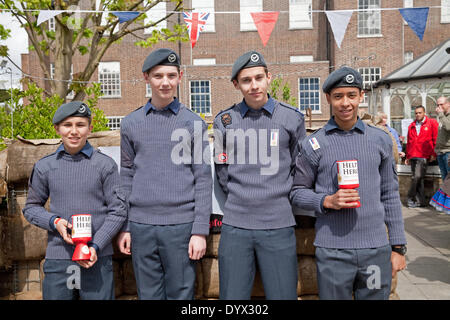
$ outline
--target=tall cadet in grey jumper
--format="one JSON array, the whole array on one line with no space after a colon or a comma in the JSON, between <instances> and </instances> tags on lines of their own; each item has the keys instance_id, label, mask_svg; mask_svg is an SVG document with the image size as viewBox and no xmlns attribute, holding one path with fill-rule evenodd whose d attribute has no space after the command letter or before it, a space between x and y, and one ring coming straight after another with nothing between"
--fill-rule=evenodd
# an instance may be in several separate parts
<instances>
[{"instance_id":1,"label":"tall cadet in grey jumper","mask_svg":"<svg viewBox=\"0 0 450 320\"><path fill-rule=\"evenodd\" d=\"M212 179L209 143L206 132L207 126L201 118L187 108L174 97L182 76L179 57L174 51L167 49L154 50L146 59L142 69L145 80L152 88L152 97L146 105L134 111L123 119L121 125L121 177L122 185L126 192L129 206L127 231L119 235L119 249L126 254L130 254L130 246L137 285L139 299L194 299L195 261L201 258L206 250L206 236L209 232L209 220L212 209ZM207 163L203 159L203 154L207 155Z\"/></svg>"},{"instance_id":2,"label":"tall cadet in grey jumper","mask_svg":"<svg viewBox=\"0 0 450 320\"><path fill-rule=\"evenodd\" d=\"M62 139L62 143L55 152L39 160L34 166L29 182L28 198L23 212L26 219L31 223L48 231L48 242L44 265L43 300L68 300L77 298L99 300L114 299L114 291L112 261L113 251L111 241L126 220L126 209L123 196L119 191L119 175L118 168L113 159L92 147L86 139L92 130L91 113L87 105L79 101L72 101L59 107L53 118L55 129ZM89 244L91 255L90 261L78 261L82 268L71 260L74 250L74 246L69 232L71 217L75 214L91 214L92 240ZM46 210L44 206L50 197L50 211Z\"/></svg>"},{"instance_id":3,"label":"tall cadet in grey jumper","mask_svg":"<svg viewBox=\"0 0 450 320\"><path fill-rule=\"evenodd\" d=\"M301 145L301 151L297 158L293 190L291 196L293 204L307 210L314 210L317 218L315 227L317 235L315 239L319 294L320 299L352 299L352 291L356 299L389 299L391 280L397 271L405 267L406 242L398 186L398 180L392 150L392 140L383 130L364 124L358 117L358 107L364 96L362 89L362 77L356 70L344 67L331 73L323 85L327 100L330 104L334 115L324 127L309 136ZM359 189L338 189L337 161L357 160L357 172L359 180ZM360 201L360 207L354 209L355 201Z\"/></svg>"},{"instance_id":4,"label":"tall cadet in grey jumper","mask_svg":"<svg viewBox=\"0 0 450 320\"><path fill-rule=\"evenodd\" d=\"M271 77L262 55L255 51L250 51L238 58L232 67L232 81L236 89L241 91L244 97L243 101L219 113L214 121L215 135L215 163L218 180L227 197L225 204L219 251L220 299L250 299L257 261L261 273L266 299L297 299L297 266L296 241L294 229L295 221L288 195L292 186L295 157L298 152L298 144L306 135L303 115L296 109L284 103L274 100L267 93Z\"/></svg>"}]
</instances>

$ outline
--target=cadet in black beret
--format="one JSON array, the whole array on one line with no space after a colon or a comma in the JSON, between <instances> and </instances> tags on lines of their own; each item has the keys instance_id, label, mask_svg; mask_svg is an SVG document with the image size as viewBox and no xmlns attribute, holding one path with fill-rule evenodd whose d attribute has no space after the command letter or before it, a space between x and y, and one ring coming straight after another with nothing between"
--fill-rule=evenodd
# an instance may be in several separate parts
<instances>
[{"instance_id":1,"label":"cadet in black beret","mask_svg":"<svg viewBox=\"0 0 450 320\"><path fill-rule=\"evenodd\" d=\"M161 48L154 51L149 54L145 60L142 68L142 72L145 73L155 66L160 65L171 65L175 66L179 68L180 66L180 59L177 53L170 49L165 48Z\"/></svg>"},{"instance_id":2,"label":"cadet in black beret","mask_svg":"<svg viewBox=\"0 0 450 320\"><path fill-rule=\"evenodd\" d=\"M298 270L293 210L288 197L292 184L292 171L298 151L299 142L306 136L304 120L304 116L294 107L272 98L268 93L271 79L271 75L262 55L255 51L250 51L237 58L232 68L231 78L235 89L239 90L243 97L242 101L219 113L214 120L215 172L220 186L227 196L223 208L224 213L218 254L219 264L219 299L248 300L251 296L256 266L258 265L263 283L266 299L297 300ZM249 133L258 135L258 139L245 139ZM242 138L243 142L234 143ZM271 155L266 160L265 155Z\"/></svg>"},{"instance_id":3,"label":"cadet in black beret","mask_svg":"<svg viewBox=\"0 0 450 320\"><path fill-rule=\"evenodd\" d=\"M294 173L294 182L290 195L291 203L304 210L314 210L316 218L315 250L319 299L324 300L334 299L339 300L380 300L389 298L392 277L406 266L405 254L406 250L406 242L398 182L392 150L392 141L388 134L382 130L364 123L358 116L360 103L364 100L364 94L361 75L355 69L344 67L331 73L323 85L323 89L333 115L326 124L303 141L297 158ZM353 167L358 187L353 189L340 188L341 179L337 177L340 165ZM377 285L371 285L371 281L376 273Z\"/></svg>"},{"instance_id":4,"label":"cadet in black beret","mask_svg":"<svg viewBox=\"0 0 450 320\"><path fill-rule=\"evenodd\" d=\"M203 151L209 152L209 141L196 141L197 132L205 137L208 128L203 119L178 100L176 96L182 77L179 57L173 50L162 48L151 52L145 60L142 69L144 80L151 87L152 95L145 105L126 116L121 123L121 186L127 200L128 218L127 223L118 237L118 250L127 255L131 255L136 279L138 298L142 300L194 300L196 273L196 262L206 253L206 237L209 233L209 223L212 210L212 177L210 164L205 161L178 161L180 152L174 152L174 148L182 144L182 154L190 159L201 159ZM174 146L174 134L178 136L180 132L186 133L181 143Z\"/></svg>"},{"instance_id":5,"label":"cadet in black beret","mask_svg":"<svg viewBox=\"0 0 450 320\"><path fill-rule=\"evenodd\" d=\"M23 210L24 217L32 224L48 231L47 247L43 271L45 275L42 287L43 300L70 300L79 298L83 300L99 300L114 299L114 276L112 268L112 259L113 249L111 241L126 220L127 214L125 204L118 196L120 188L120 178L118 168L114 160L93 147L88 141L88 136L92 131L91 112L88 106L80 101L73 101L60 106L54 114L53 121L55 131L61 138L61 143L55 152L40 159L34 166L29 181L28 195L25 208ZM88 244L90 255L89 260L71 261L75 246L70 235L72 214L87 213L92 215L92 239ZM51 199L50 211L45 205L49 198ZM73 277L74 272L77 276Z\"/></svg>"},{"instance_id":6,"label":"cadet in black beret","mask_svg":"<svg viewBox=\"0 0 450 320\"><path fill-rule=\"evenodd\" d=\"M55 113L52 121L54 125L58 124L59 123L66 118L72 116L85 117L89 118L89 124L91 121L91 112L88 106L84 103L80 101L71 101L71 102L64 104L59 107Z\"/></svg>"},{"instance_id":7,"label":"cadet in black beret","mask_svg":"<svg viewBox=\"0 0 450 320\"><path fill-rule=\"evenodd\" d=\"M261 54L255 51L249 51L238 58L235 62L232 68L232 70L231 81L235 80L238 74L242 69L261 66L267 68L267 66L263 57Z\"/></svg>"},{"instance_id":8,"label":"cadet in black beret","mask_svg":"<svg viewBox=\"0 0 450 320\"><path fill-rule=\"evenodd\" d=\"M326 80L323 85L323 91L326 93L330 93L333 88L340 87L356 87L362 90L363 88L363 82L362 77L359 72L349 67L343 67L332 72Z\"/></svg>"}]
</instances>

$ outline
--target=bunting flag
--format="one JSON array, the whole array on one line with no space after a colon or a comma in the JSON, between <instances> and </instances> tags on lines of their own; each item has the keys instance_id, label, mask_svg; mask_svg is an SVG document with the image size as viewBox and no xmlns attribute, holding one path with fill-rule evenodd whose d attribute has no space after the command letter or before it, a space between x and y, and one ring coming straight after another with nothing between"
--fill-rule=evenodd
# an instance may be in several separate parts
<instances>
[{"instance_id":1,"label":"bunting flag","mask_svg":"<svg viewBox=\"0 0 450 320\"><path fill-rule=\"evenodd\" d=\"M130 11L126 11L128 12L110 12L119 18L119 23L121 23L134 19L138 16L139 16L140 12Z\"/></svg>"},{"instance_id":2,"label":"bunting flag","mask_svg":"<svg viewBox=\"0 0 450 320\"><path fill-rule=\"evenodd\" d=\"M207 20L209 16L209 13L195 12L183 12L183 14L184 20L187 25L188 29L188 33L191 41L191 46L193 49L198 40L200 34L204 29Z\"/></svg>"},{"instance_id":3,"label":"bunting flag","mask_svg":"<svg viewBox=\"0 0 450 320\"><path fill-rule=\"evenodd\" d=\"M38 26L42 23L49 20L50 19L61 13L65 12L65 10L41 10L39 13L39 15L37 21L37 26Z\"/></svg>"},{"instance_id":4,"label":"bunting flag","mask_svg":"<svg viewBox=\"0 0 450 320\"><path fill-rule=\"evenodd\" d=\"M265 47L267 43L274 28L278 18L279 12L252 12L251 15L253 19L255 25L264 47Z\"/></svg>"},{"instance_id":5,"label":"bunting flag","mask_svg":"<svg viewBox=\"0 0 450 320\"><path fill-rule=\"evenodd\" d=\"M400 12L403 18L408 24L409 26L419 38L422 42L426 26L428 16L429 8L427 7L422 7L420 8L403 8L399 9Z\"/></svg>"},{"instance_id":6,"label":"bunting flag","mask_svg":"<svg viewBox=\"0 0 450 320\"><path fill-rule=\"evenodd\" d=\"M324 11L327 17L331 27L337 46L340 48L349 22L352 15L353 11Z\"/></svg>"}]
</instances>

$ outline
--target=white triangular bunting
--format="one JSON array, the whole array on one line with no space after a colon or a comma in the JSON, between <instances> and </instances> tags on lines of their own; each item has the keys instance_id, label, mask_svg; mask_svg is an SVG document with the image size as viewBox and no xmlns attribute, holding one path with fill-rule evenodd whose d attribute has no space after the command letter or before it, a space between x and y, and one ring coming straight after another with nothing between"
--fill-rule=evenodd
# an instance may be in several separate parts
<instances>
[{"instance_id":1,"label":"white triangular bunting","mask_svg":"<svg viewBox=\"0 0 450 320\"><path fill-rule=\"evenodd\" d=\"M41 10L38 17L37 22L37 26L38 26L42 23L50 19L63 12L65 11L63 10Z\"/></svg>"},{"instance_id":2,"label":"white triangular bunting","mask_svg":"<svg viewBox=\"0 0 450 320\"><path fill-rule=\"evenodd\" d=\"M346 29L347 27L353 12L352 10L342 10L337 11L325 11L325 13L331 26L337 46L340 48L343 39L345 35Z\"/></svg>"}]
</instances>

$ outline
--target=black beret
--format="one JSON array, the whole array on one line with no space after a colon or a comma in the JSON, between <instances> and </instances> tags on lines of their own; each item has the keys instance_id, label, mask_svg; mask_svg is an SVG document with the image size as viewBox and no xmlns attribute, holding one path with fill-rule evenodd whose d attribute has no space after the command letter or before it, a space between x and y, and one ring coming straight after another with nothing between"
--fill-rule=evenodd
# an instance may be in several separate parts
<instances>
[{"instance_id":1,"label":"black beret","mask_svg":"<svg viewBox=\"0 0 450 320\"><path fill-rule=\"evenodd\" d=\"M349 67L342 67L336 70L331 73L325 81L322 88L325 93L330 93L333 88L340 87L356 87L363 90L363 81L362 77L360 73L354 69Z\"/></svg>"},{"instance_id":2,"label":"black beret","mask_svg":"<svg viewBox=\"0 0 450 320\"><path fill-rule=\"evenodd\" d=\"M237 76L240 71L241 70L245 68L257 67L261 66L263 67L267 67L267 66L263 57L261 54L255 51L249 51L238 58L235 62L232 68L232 73L231 78L232 82Z\"/></svg>"},{"instance_id":3,"label":"black beret","mask_svg":"<svg viewBox=\"0 0 450 320\"><path fill-rule=\"evenodd\" d=\"M88 106L84 103L80 101L71 101L71 102L61 105L56 111L53 118L53 124L57 124L68 117L73 116L90 118L91 116L91 111Z\"/></svg>"},{"instance_id":4,"label":"black beret","mask_svg":"<svg viewBox=\"0 0 450 320\"><path fill-rule=\"evenodd\" d=\"M142 71L144 73L148 71L155 66L160 65L171 65L175 66L180 67L180 59L177 53L170 49L165 48L161 48L154 51L149 54L145 60L143 64Z\"/></svg>"}]
</instances>

